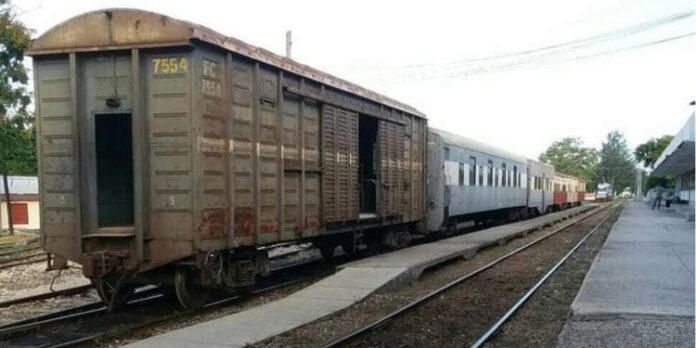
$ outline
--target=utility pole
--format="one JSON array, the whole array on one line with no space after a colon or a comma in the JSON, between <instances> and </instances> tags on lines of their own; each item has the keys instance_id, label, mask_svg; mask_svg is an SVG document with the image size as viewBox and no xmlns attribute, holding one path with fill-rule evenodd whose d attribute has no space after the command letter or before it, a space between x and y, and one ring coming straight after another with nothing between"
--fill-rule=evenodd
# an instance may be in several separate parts
<instances>
[{"instance_id":1,"label":"utility pole","mask_svg":"<svg viewBox=\"0 0 696 348\"><path fill-rule=\"evenodd\" d=\"M8 225L10 235L14 235L14 229L12 216L11 205L11 201L9 187L8 178L8 174L6 162L3 158L2 160L3 166L2 175L4 190L7 215Z\"/></svg>"},{"instance_id":2,"label":"utility pole","mask_svg":"<svg viewBox=\"0 0 696 348\"><path fill-rule=\"evenodd\" d=\"M636 170L636 174L635 195L634 200L638 202L642 200L642 170L638 168Z\"/></svg>"},{"instance_id":3,"label":"utility pole","mask_svg":"<svg viewBox=\"0 0 696 348\"><path fill-rule=\"evenodd\" d=\"M286 54L285 54L287 58L293 58L291 57L292 41L292 32L293 31L290 30L286 31Z\"/></svg>"}]
</instances>

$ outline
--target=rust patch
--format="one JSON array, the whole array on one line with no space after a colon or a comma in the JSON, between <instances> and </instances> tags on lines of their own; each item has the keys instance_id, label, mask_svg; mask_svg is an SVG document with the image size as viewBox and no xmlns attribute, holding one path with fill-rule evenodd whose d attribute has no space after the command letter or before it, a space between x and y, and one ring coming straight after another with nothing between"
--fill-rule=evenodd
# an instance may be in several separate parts
<instances>
[{"instance_id":1,"label":"rust patch","mask_svg":"<svg viewBox=\"0 0 696 348\"><path fill-rule=\"evenodd\" d=\"M319 226L319 220L317 216L306 216L305 219L305 223L304 227L307 228L318 228Z\"/></svg>"},{"instance_id":2,"label":"rust patch","mask_svg":"<svg viewBox=\"0 0 696 348\"><path fill-rule=\"evenodd\" d=\"M265 220L261 220L260 225L260 233L276 233L278 230L278 222L274 219L269 219Z\"/></svg>"},{"instance_id":3,"label":"rust patch","mask_svg":"<svg viewBox=\"0 0 696 348\"><path fill-rule=\"evenodd\" d=\"M198 230L202 239L217 239L225 237L225 226L226 216L225 211L223 208L213 209L202 211L202 221L200 226Z\"/></svg>"},{"instance_id":4,"label":"rust patch","mask_svg":"<svg viewBox=\"0 0 696 348\"><path fill-rule=\"evenodd\" d=\"M248 207L236 207L235 210L234 228L235 236L248 236L253 234L254 217L252 208Z\"/></svg>"}]
</instances>

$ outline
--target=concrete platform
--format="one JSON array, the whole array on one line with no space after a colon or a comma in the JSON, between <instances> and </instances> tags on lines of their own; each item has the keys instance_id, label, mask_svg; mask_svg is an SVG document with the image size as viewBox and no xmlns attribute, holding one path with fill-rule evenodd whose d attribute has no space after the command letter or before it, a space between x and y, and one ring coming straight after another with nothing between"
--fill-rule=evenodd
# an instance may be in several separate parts
<instances>
[{"instance_id":1,"label":"concrete platform","mask_svg":"<svg viewBox=\"0 0 696 348\"><path fill-rule=\"evenodd\" d=\"M457 257L473 257L477 251L487 246L498 244L591 209L595 205L587 205L521 222L496 227L427 244L420 245L368 258L350 263L341 267L337 273L282 299L238 313L149 338L129 345L129 347L242 347L288 331L344 309L360 301L375 291L387 287L394 287L418 279L423 271L427 268Z\"/></svg>"},{"instance_id":2,"label":"concrete platform","mask_svg":"<svg viewBox=\"0 0 696 348\"><path fill-rule=\"evenodd\" d=\"M590 269L571 307L571 316L559 339L559 347L620 346L644 347L665 346L694 346L694 222L689 222L680 214L674 214L669 211L652 211L645 203L626 203L624 210Z\"/></svg>"}]
</instances>

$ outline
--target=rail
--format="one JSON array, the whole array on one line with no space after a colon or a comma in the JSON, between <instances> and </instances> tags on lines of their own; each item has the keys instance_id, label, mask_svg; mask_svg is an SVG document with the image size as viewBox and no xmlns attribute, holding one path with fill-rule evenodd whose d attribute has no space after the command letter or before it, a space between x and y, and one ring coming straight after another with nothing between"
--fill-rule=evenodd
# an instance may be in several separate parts
<instances>
[{"instance_id":1,"label":"rail","mask_svg":"<svg viewBox=\"0 0 696 348\"><path fill-rule=\"evenodd\" d=\"M420 297L376 320L354 330L324 345L323 348L329 348L341 346L359 337L364 335L388 321L395 318L436 297L448 290L480 274L502 262L510 257L519 253L554 235L559 232L564 230L599 213L607 209L611 205L606 205L578 218L555 229L547 234L528 243L496 259L491 262L448 283ZM605 218L602 223L607 220Z\"/></svg>"}]
</instances>

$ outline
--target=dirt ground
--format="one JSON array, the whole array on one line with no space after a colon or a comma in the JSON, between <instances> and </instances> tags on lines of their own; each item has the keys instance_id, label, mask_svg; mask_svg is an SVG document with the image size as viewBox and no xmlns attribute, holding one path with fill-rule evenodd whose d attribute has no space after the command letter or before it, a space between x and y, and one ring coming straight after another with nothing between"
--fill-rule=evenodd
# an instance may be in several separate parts
<instances>
[{"instance_id":1,"label":"dirt ground","mask_svg":"<svg viewBox=\"0 0 696 348\"><path fill-rule=\"evenodd\" d=\"M61 272L55 271L46 272L46 262L22 265L0 270L0 302L15 298L28 296L49 291L52 280L56 289L60 289L88 284L88 282L79 268L70 268ZM97 301L98 297L94 291L89 291L85 293L71 296L64 296L1 308L0 325L59 310L91 302Z\"/></svg>"},{"instance_id":2,"label":"dirt ground","mask_svg":"<svg viewBox=\"0 0 696 348\"><path fill-rule=\"evenodd\" d=\"M470 343L516 300L520 295L564 253L568 250L597 222L606 214L600 213L554 236L466 283L461 285L406 315L384 324L373 333L351 344L356 347L371 346L397 347L408 346L429 346L460 347ZM390 292L382 291L336 315L317 321L255 345L267 347L312 347L320 345L347 333L464 274L468 273L510 251L553 230L555 226L514 240L503 246L483 250L471 261L458 260L445 265L428 273L419 281L406 288ZM595 235L602 235L600 230Z\"/></svg>"}]
</instances>

